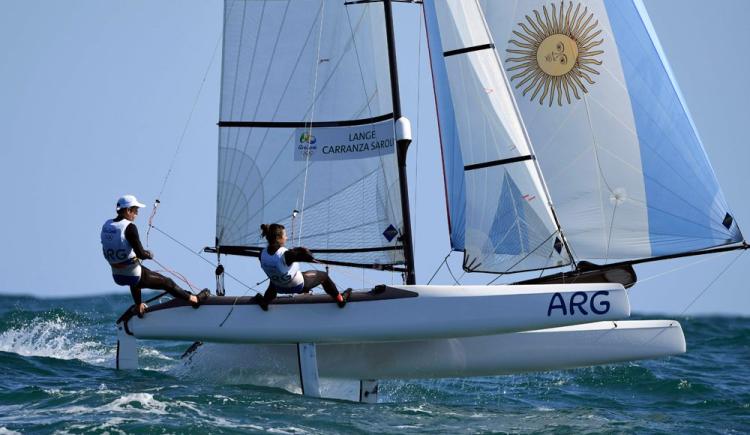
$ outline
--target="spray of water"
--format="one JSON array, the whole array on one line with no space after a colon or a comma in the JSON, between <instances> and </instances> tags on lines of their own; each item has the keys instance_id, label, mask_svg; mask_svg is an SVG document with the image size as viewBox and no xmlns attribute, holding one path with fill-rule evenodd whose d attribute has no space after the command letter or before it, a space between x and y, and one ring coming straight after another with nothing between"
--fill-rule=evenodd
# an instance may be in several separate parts
<instances>
[{"instance_id":1,"label":"spray of water","mask_svg":"<svg viewBox=\"0 0 750 435\"><path fill-rule=\"evenodd\" d=\"M33 320L25 324L14 327L0 333L0 351L15 353L24 356L32 356L49 357L66 360L77 359L94 365L112 365L114 358L114 349L85 336L85 332L73 322L60 316L49 319Z\"/></svg>"}]
</instances>

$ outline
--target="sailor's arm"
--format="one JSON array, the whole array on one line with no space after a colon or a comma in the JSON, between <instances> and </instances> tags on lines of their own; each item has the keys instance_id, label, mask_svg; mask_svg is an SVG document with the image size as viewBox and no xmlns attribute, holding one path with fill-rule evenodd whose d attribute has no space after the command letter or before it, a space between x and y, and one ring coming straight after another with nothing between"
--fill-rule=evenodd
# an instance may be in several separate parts
<instances>
[{"instance_id":1,"label":"sailor's arm","mask_svg":"<svg viewBox=\"0 0 750 435\"><path fill-rule=\"evenodd\" d=\"M284 260L288 266L295 262L314 262L315 260L311 252L307 248L301 247L291 249L287 250L284 254Z\"/></svg>"},{"instance_id":2,"label":"sailor's arm","mask_svg":"<svg viewBox=\"0 0 750 435\"><path fill-rule=\"evenodd\" d=\"M151 259L154 257L150 251L144 249L141 243L136 225L132 223L128 225L125 231L125 237L133 249L135 253L137 258L142 260L147 259Z\"/></svg>"}]
</instances>

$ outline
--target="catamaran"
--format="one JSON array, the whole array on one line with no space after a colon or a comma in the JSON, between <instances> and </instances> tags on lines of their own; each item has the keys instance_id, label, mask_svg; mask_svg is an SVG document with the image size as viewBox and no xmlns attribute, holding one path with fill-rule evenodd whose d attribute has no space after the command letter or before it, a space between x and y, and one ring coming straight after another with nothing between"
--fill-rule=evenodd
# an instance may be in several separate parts
<instances>
[{"instance_id":1,"label":"catamaran","mask_svg":"<svg viewBox=\"0 0 750 435\"><path fill-rule=\"evenodd\" d=\"M258 225L275 222L286 226L295 245L308 247L321 264L386 271L403 276L403 285L379 285L355 291L345 309L339 309L328 296L311 294L276 299L265 313L250 296L225 296L221 285L198 311L176 299L151 306L142 319L126 313L118 322L117 368L138 368L137 339L161 339L221 343L241 349L251 372L293 376L303 394L320 397L323 379L357 384L356 401L377 402L378 379L478 376L561 369L675 355L687 350L680 323L672 320L631 321L627 289L636 283L635 263L748 248L718 184L641 0L508 1L476 0L399 1L423 10L439 129L451 248L463 254L463 271L499 274L540 271L540 277L505 285L418 285L415 281L406 163L412 128L401 109L392 0L225 1L219 132L216 232L212 254L257 257L264 247Z\"/></svg>"}]
</instances>

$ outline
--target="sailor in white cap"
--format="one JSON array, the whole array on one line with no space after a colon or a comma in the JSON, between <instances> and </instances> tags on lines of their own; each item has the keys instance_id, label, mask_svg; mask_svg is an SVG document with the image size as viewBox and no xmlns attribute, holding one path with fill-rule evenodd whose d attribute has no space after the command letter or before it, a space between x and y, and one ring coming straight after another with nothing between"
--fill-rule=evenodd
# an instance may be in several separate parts
<instances>
[{"instance_id":1,"label":"sailor in white cap","mask_svg":"<svg viewBox=\"0 0 750 435\"><path fill-rule=\"evenodd\" d=\"M145 207L132 195L124 195L118 199L116 208L117 216L104 222L101 232L101 240L104 256L111 266L113 278L116 284L123 286L129 286L135 303L136 313L142 317L147 307L141 298L141 289L145 288L163 290L175 297L187 301L196 309L208 296L210 291L204 290L196 296L182 289L171 279L150 270L141 264L141 260L152 259L154 255L149 251L144 249L141 243L137 228L134 222L138 215L139 209Z\"/></svg>"}]
</instances>

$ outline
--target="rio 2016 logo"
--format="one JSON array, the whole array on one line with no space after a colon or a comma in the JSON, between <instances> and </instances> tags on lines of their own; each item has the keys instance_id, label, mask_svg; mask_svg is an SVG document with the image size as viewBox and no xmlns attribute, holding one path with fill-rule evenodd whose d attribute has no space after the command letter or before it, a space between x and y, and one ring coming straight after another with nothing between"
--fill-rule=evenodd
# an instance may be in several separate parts
<instances>
[{"instance_id":1,"label":"rio 2016 logo","mask_svg":"<svg viewBox=\"0 0 750 435\"><path fill-rule=\"evenodd\" d=\"M299 139L300 143L306 143L312 145L316 143L316 139L315 136L309 133L302 133Z\"/></svg>"},{"instance_id":2,"label":"rio 2016 logo","mask_svg":"<svg viewBox=\"0 0 750 435\"><path fill-rule=\"evenodd\" d=\"M315 144L317 141L316 137L308 132L304 132L300 134L299 139L298 149L299 155L306 159L310 159L315 152L317 148Z\"/></svg>"}]
</instances>

